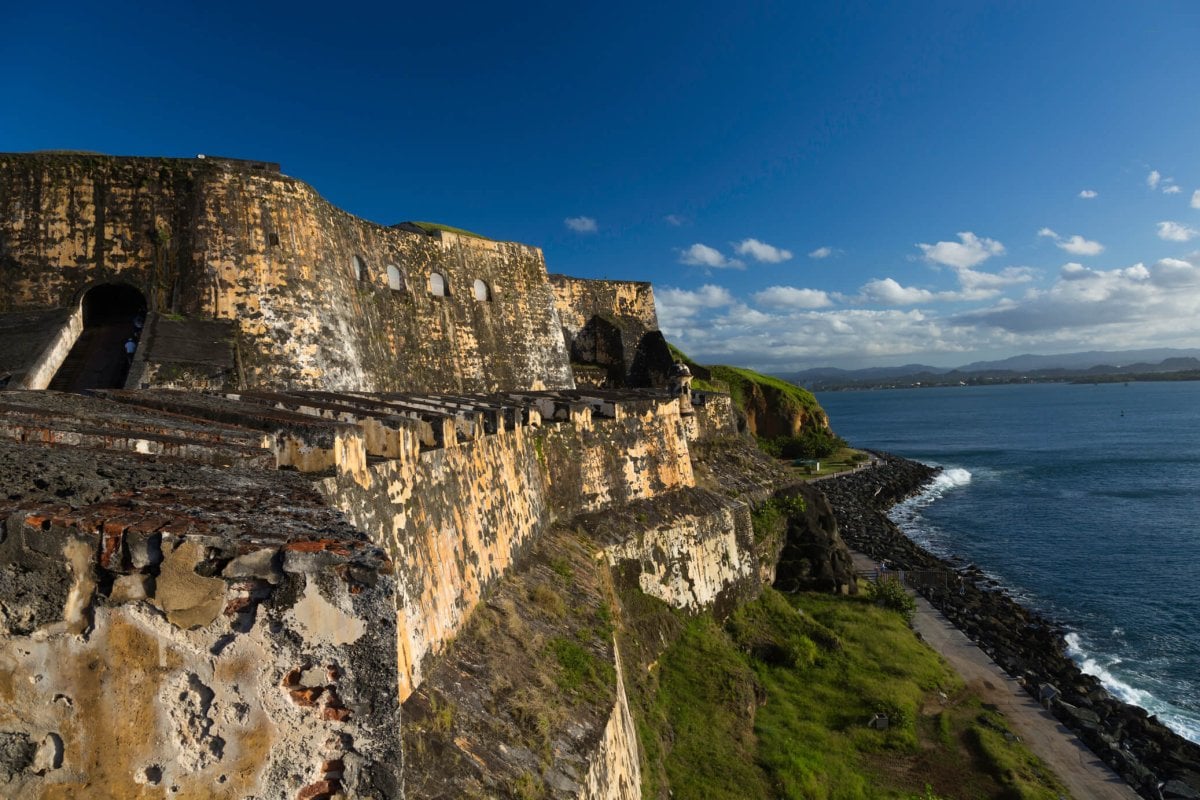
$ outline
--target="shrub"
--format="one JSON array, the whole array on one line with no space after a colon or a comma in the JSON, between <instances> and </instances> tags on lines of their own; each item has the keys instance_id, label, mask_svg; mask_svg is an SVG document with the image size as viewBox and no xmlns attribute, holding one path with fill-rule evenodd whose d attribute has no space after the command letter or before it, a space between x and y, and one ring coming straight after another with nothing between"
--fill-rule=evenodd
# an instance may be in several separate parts
<instances>
[{"instance_id":1,"label":"shrub","mask_svg":"<svg viewBox=\"0 0 1200 800\"><path fill-rule=\"evenodd\" d=\"M896 577L886 577L869 584L867 592L867 597L880 606L896 611L902 615L906 622L911 623L916 610L916 602L908 593L904 586Z\"/></svg>"},{"instance_id":2,"label":"shrub","mask_svg":"<svg viewBox=\"0 0 1200 800\"><path fill-rule=\"evenodd\" d=\"M759 439L759 448L771 456L793 459L802 458L826 458L841 448L847 446L845 441L827 428L805 428L798 436L781 436L770 439Z\"/></svg>"}]
</instances>

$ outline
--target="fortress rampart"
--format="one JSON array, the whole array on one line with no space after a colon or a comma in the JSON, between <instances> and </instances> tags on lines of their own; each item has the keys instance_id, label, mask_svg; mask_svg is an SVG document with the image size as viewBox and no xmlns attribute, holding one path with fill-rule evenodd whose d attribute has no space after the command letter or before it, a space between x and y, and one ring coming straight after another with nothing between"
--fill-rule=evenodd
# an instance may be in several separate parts
<instances>
[{"instance_id":1,"label":"fortress rampart","mask_svg":"<svg viewBox=\"0 0 1200 800\"><path fill-rule=\"evenodd\" d=\"M163 786L181 787L182 796L303 796L304 787L340 787L352 796L396 797L404 778L398 740L383 733L399 726L400 705L413 694L485 596L548 541L554 524L613 509L663 502L661 524L645 538L595 540L607 563L653 596L684 609L701 609L758 584L747 506L694 487L688 432L678 401L660 394L568 391L475 396L249 392L224 395L161 391L113 391L93 399L45 392L0 393L0 453L14 470L21 448L42 442L25 479L5 473L5 485L27 485L5 516L0 583L0 661L8 678L0 726L29 752L14 788L20 796L47 797L88 780L96 797L122 797L136 784L155 797ZM594 720L599 743L580 785L628 786L612 769L637 770L636 746L620 686L609 713Z\"/></svg>"},{"instance_id":2,"label":"fortress rampart","mask_svg":"<svg viewBox=\"0 0 1200 800\"><path fill-rule=\"evenodd\" d=\"M452 233L372 224L333 207L306 184L269 170L223 159L163 159L35 154L0 156L0 314L76 307L88 288L107 283L128 284L144 294L149 312L234 321L246 385L378 391L493 391L499 389L571 388L573 380L542 253L537 248Z\"/></svg>"},{"instance_id":3,"label":"fortress rampart","mask_svg":"<svg viewBox=\"0 0 1200 800\"><path fill-rule=\"evenodd\" d=\"M584 279L555 274L548 276L555 296L556 307L572 362L575 366L588 365L600 371L606 383L619 383L626 380L637 386L664 386L673 360L658 326L652 287L650 283Z\"/></svg>"},{"instance_id":4,"label":"fortress rampart","mask_svg":"<svg viewBox=\"0 0 1200 800\"><path fill-rule=\"evenodd\" d=\"M648 284L550 277L539 249L412 225L381 227L338 210L272 164L221 159L164 159L37 154L0 157L0 390L0 546L0 795L38 798L359 798L511 796L536 774L546 798L639 798L639 746L614 629L623 593L636 592L685 613L733 606L773 573L773 556L752 533L748 502L779 482L749 456L703 464L697 453L743 452L729 396L700 393L682 399L662 391L671 361ZM550 675L564 649L593 665L590 691L562 693ZM141 334L134 354L114 371L106 362L130 329ZM88 392L34 391L57 383Z\"/></svg>"}]
</instances>

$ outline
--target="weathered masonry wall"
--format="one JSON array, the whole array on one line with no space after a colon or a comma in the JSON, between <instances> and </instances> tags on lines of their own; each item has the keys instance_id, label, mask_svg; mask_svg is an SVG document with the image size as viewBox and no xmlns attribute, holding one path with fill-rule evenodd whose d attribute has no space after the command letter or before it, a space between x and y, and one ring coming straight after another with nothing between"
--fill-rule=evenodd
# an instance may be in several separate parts
<instances>
[{"instance_id":1,"label":"weathered masonry wall","mask_svg":"<svg viewBox=\"0 0 1200 800\"><path fill-rule=\"evenodd\" d=\"M683 417L689 441L703 440L738 435L736 414L730 395L707 392L693 392L691 399L691 414Z\"/></svg>"},{"instance_id":2,"label":"weathered masonry wall","mask_svg":"<svg viewBox=\"0 0 1200 800\"><path fill-rule=\"evenodd\" d=\"M564 334L573 362L602 368L613 385L664 387L672 360L665 340L659 331L651 283L582 279L553 274L549 276Z\"/></svg>"},{"instance_id":3,"label":"weathered masonry wall","mask_svg":"<svg viewBox=\"0 0 1200 800\"><path fill-rule=\"evenodd\" d=\"M538 463L533 434L522 428L482 438L460 446L428 451L415 460L393 460L372 467L369 487L349 479L325 479L319 487L358 526L389 551L397 572L396 614L399 618L398 645L398 670L401 701L421 682L428 661L454 636L486 588L510 567L515 557L541 532L546 524L545 485Z\"/></svg>"},{"instance_id":4,"label":"weathered masonry wall","mask_svg":"<svg viewBox=\"0 0 1200 800\"><path fill-rule=\"evenodd\" d=\"M674 607L694 613L710 608L729 610L744 598L757 594L760 586L760 568L748 504L699 488L691 488L632 504L615 514L589 515L578 523L603 545L605 557L620 579L636 586L643 592Z\"/></svg>"},{"instance_id":5,"label":"weathered masonry wall","mask_svg":"<svg viewBox=\"0 0 1200 800\"><path fill-rule=\"evenodd\" d=\"M519 559L520 555L552 521L693 485L691 464L677 402L666 398L595 403L609 418L593 417L592 406L579 400L542 398L546 422L539 428L517 423L511 429L373 465L366 481L348 473L320 481L319 488L354 524L388 549L397 571L397 602L401 699L405 698L421 683L429 661L455 636L484 592ZM562 420L555 422L556 406Z\"/></svg>"},{"instance_id":6,"label":"weathered masonry wall","mask_svg":"<svg viewBox=\"0 0 1200 800\"><path fill-rule=\"evenodd\" d=\"M587 408L572 410L572 425L547 428L540 454L545 466L551 505L556 519L567 519L577 514L608 508L694 484L685 426L676 400L660 398L609 403L614 419L602 418Z\"/></svg>"},{"instance_id":7,"label":"weathered masonry wall","mask_svg":"<svg viewBox=\"0 0 1200 800\"><path fill-rule=\"evenodd\" d=\"M490 391L498 389L571 388L573 380L542 253L536 248L443 232L430 234L372 224L332 207L303 182L240 162L36 154L0 156L0 312L74 307L89 287L110 282L128 283L144 293L151 311L236 321L245 380L250 386L365 390Z\"/></svg>"},{"instance_id":8,"label":"weathered masonry wall","mask_svg":"<svg viewBox=\"0 0 1200 800\"><path fill-rule=\"evenodd\" d=\"M378 799L401 797L400 707L395 692L393 584L387 559L329 510L307 504L299 478L281 480L276 472L205 481L205 488L150 487L77 508L33 503L0 519L0 795L33 798L268 798L327 797L336 793ZM87 453L26 449L44 475L71 468L62 459L88 459ZM153 480L133 457L107 454L104 474L126 471ZM0 442L0 457L11 457L12 446Z\"/></svg>"}]
</instances>

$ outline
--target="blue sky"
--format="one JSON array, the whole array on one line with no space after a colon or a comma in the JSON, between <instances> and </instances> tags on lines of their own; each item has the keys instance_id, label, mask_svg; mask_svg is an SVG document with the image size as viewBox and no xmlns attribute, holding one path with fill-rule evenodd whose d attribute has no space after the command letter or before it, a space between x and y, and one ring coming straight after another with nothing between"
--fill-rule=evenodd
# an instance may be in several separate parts
<instances>
[{"instance_id":1,"label":"blue sky","mask_svg":"<svg viewBox=\"0 0 1200 800\"><path fill-rule=\"evenodd\" d=\"M29 5L0 12L0 64L6 93L0 112L0 150L79 149L118 154L189 156L201 153L273 160L341 207L375 222L434 220L543 247L550 270L585 277L651 280L667 336L699 359L783 371L826 365L850 367L913 362L952 365L1017 353L1200 345L1200 104L1197 100L1200 2L983 2L941 3L572 3L371 5L207 3Z\"/></svg>"}]
</instances>

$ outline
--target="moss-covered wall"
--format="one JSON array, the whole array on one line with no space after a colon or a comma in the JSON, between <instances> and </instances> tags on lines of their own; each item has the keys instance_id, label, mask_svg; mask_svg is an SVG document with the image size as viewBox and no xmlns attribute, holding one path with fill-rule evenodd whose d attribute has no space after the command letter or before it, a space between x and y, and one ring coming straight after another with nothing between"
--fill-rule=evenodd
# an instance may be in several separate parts
<instances>
[{"instance_id":1,"label":"moss-covered wall","mask_svg":"<svg viewBox=\"0 0 1200 800\"><path fill-rule=\"evenodd\" d=\"M520 244L497 242L446 231L427 233L372 224L335 208L304 183L269 170L220 159L164 159L36 154L0 156L0 312L57 308L74 305L92 285L111 282L129 283L145 294L151 311L237 321L246 382L250 385L364 390L451 391L572 387L573 379L541 250ZM446 296L429 291L433 272L446 280Z\"/></svg>"}]
</instances>

